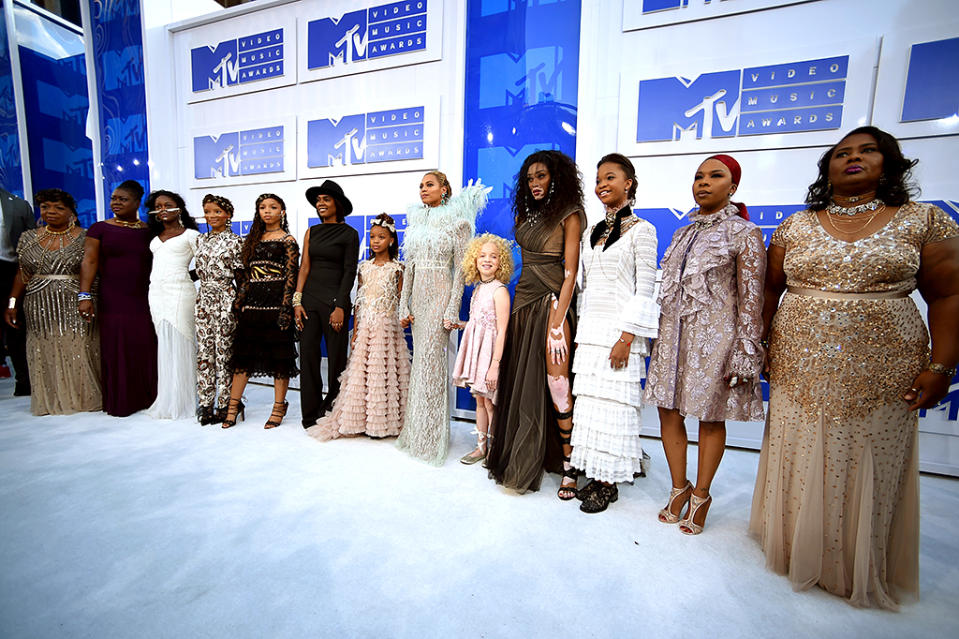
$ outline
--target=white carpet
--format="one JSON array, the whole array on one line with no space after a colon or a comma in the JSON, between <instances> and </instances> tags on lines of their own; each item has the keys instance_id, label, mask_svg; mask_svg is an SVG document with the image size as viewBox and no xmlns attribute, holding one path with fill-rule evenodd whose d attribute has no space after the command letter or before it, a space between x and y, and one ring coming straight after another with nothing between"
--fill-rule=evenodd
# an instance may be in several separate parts
<instances>
[{"instance_id":1,"label":"white carpet","mask_svg":"<svg viewBox=\"0 0 959 639\"><path fill-rule=\"evenodd\" d=\"M493 484L479 465L466 467L456 461L472 447L471 425L454 423L450 460L439 470L411 460L386 441L352 439L321 444L307 437L299 424L299 396L291 392L291 414L279 429L263 431L273 394L270 388L251 386L248 419L230 431L189 421L156 422L141 414L121 420L100 414L37 418L29 415L29 398L11 398L12 382L0 381L0 636L6 638L89 637L680 637L953 637L959 635L958 481L926 475L922 479L921 600L893 613L856 609L823 591L793 592L786 579L766 571L758 545L745 534L758 454L730 449L712 487L715 498L703 536L687 537L655 520L670 486L659 441L644 441L654 463L649 477L621 489L619 501L603 514L587 515L554 497L559 478L550 475L540 493L517 496Z\"/></svg>"}]
</instances>

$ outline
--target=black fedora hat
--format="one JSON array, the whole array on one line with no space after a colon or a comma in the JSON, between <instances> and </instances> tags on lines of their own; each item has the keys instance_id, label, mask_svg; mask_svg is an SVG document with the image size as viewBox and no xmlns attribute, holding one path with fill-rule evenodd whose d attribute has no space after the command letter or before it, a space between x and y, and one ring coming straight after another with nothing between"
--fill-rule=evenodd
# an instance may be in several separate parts
<instances>
[{"instance_id":1,"label":"black fedora hat","mask_svg":"<svg viewBox=\"0 0 959 639\"><path fill-rule=\"evenodd\" d=\"M310 205L315 207L317 198L320 194L325 194L333 197L337 204L337 212L340 217L346 217L352 212L353 208L352 203L345 195L342 188L339 184L331 180L325 180L321 185L308 188L305 195Z\"/></svg>"}]
</instances>

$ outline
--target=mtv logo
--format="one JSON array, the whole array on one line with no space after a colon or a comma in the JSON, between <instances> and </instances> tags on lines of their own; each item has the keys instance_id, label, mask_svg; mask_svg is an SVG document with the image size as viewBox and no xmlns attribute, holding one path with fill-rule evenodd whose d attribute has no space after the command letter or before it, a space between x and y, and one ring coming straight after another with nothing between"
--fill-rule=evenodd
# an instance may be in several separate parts
<instances>
[{"instance_id":1,"label":"mtv logo","mask_svg":"<svg viewBox=\"0 0 959 639\"><path fill-rule=\"evenodd\" d=\"M918 44L911 46L901 118L901 122L909 122L950 117L959 114L959 84L956 71L959 67L959 37Z\"/></svg>"},{"instance_id":2,"label":"mtv logo","mask_svg":"<svg viewBox=\"0 0 959 639\"><path fill-rule=\"evenodd\" d=\"M42 142L43 158L43 167L49 171L92 179L93 175L93 156L91 147L74 147L57 140L43 138Z\"/></svg>"},{"instance_id":3,"label":"mtv logo","mask_svg":"<svg viewBox=\"0 0 959 639\"><path fill-rule=\"evenodd\" d=\"M525 158L537 150L557 149L558 145L548 144L528 144L514 150L501 146L481 148L477 150L477 174L482 176L484 184L493 187L488 199L504 199L513 197L512 190L515 178Z\"/></svg>"},{"instance_id":4,"label":"mtv logo","mask_svg":"<svg viewBox=\"0 0 959 639\"><path fill-rule=\"evenodd\" d=\"M65 93L62 88L38 80L36 84L40 112L44 114L66 122L75 127L82 127L86 117L89 105L86 93L70 94Z\"/></svg>"},{"instance_id":5,"label":"mtv logo","mask_svg":"<svg viewBox=\"0 0 959 639\"><path fill-rule=\"evenodd\" d=\"M284 125L275 126L225 133L219 135L199 136L194 138L194 178L199 179L222 178L284 172Z\"/></svg>"},{"instance_id":6,"label":"mtv logo","mask_svg":"<svg viewBox=\"0 0 959 639\"><path fill-rule=\"evenodd\" d=\"M366 114L355 114L336 119L330 118L308 121L307 126L307 165L311 168L338 166L346 166L364 162L367 143L366 138Z\"/></svg>"},{"instance_id":7,"label":"mtv logo","mask_svg":"<svg viewBox=\"0 0 959 639\"><path fill-rule=\"evenodd\" d=\"M515 104L524 105L535 104L541 102L570 100L563 94L562 73L563 51L558 45L527 50L524 55L519 56L503 53L482 57L480 61L479 108L489 108Z\"/></svg>"},{"instance_id":8,"label":"mtv logo","mask_svg":"<svg viewBox=\"0 0 959 639\"><path fill-rule=\"evenodd\" d=\"M705 73L693 79L681 77L663 78L640 81L636 141L641 142L728 137L734 136L740 107L741 70Z\"/></svg>"},{"instance_id":9,"label":"mtv logo","mask_svg":"<svg viewBox=\"0 0 959 639\"><path fill-rule=\"evenodd\" d=\"M106 90L113 90L123 87L137 85L142 85L144 81L142 47L138 45L132 45L119 50L106 50L102 57L102 65L104 73L104 85Z\"/></svg>"},{"instance_id":10,"label":"mtv logo","mask_svg":"<svg viewBox=\"0 0 959 639\"><path fill-rule=\"evenodd\" d=\"M310 21L307 27L308 48L307 61L309 69L323 68L340 64L349 64L355 61L366 59L368 39L367 20L367 9L346 13L340 19L326 18Z\"/></svg>"},{"instance_id":11,"label":"mtv logo","mask_svg":"<svg viewBox=\"0 0 959 639\"><path fill-rule=\"evenodd\" d=\"M220 43L214 48L209 46L193 48L191 52L192 90L196 92L226 87L237 84L239 75L239 63L237 42L234 38Z\"/></svg>"},{"instance_id":12,"label":"mtv logo","mask_svg":"<svg viewBox=\"0 0 959 639\"><path fill-rule=\"evenodd\" d=\"M117 155L125 153L141 153L146 151L146 120L144 114L138 114L125 118L111 118L107 120L106 127L108 148L107 155Z\"/></svg>"},{"instance_id":13,"label":"mtv logo","mask_svg":"<svg viewBox=\"0 0 959 639\"><path fill-rule=\"evenodd\" d=\"M268 78L282 76L284 72L284 28L277 28L271 30L220 42L215 48L211 46L198 47L191 50L192 86L194 92L218 89Z\"/></svg>"},{"instance_id":14,"label":"mtv logo","mask_svg":"<svg viewBox=\"0 0 959 639\"><path fill-rule=\"evenodd\" d=\"M310 21L307 26L307 65L309 69L318 69L341 65L349 65L358 61L405 53L426 48L427 0L406 0L346 13L338 19L330 17Z\"/></svg>"},{"instance_id":15,"label":"mtv logo","mask_svg":"<svg viewBox=\"0 0 959 639\"><path fill-rule=\"evenodd\" d=\"M240 155L239 132L232 132L219 135L194 137L194 175L195 179L232 177L240 174Z\"/></svg>"}]
</instances>

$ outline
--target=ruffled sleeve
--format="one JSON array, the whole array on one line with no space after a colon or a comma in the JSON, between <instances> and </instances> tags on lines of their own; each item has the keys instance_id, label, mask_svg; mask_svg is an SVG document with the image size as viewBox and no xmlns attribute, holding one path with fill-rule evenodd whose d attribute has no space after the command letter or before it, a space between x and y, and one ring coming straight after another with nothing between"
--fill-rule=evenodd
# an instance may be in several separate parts
<instances>
[{"instance_id":1,"label":"ruffled sleeve","mask_svg":"<svg viewBox=\"0 0 959 639\"><path fill-rule=\"evenodd\" d=\"M624 303L619 320L619 328L638 337L655 338L658 334L660 309L654 297L657 269L657 239L654 226L642 220L630 234L634 261L634 295Z\"/></svg>"},{"instance_id":2,"label":"ruffled sleeve","mask_svg":"<svg viewBox=\"0 0 959 639\"><path fill-rule=\"evenodd\" d=\"M762 316L764 281L766 265L766 253L761 231L755 226L741 233L741 245L736 257L737 289L737 314L735 340L726 369L727 376L733 375L758 382L764 355L764 351L761 345L763 322Z\"/></svg>"}]
</instances>

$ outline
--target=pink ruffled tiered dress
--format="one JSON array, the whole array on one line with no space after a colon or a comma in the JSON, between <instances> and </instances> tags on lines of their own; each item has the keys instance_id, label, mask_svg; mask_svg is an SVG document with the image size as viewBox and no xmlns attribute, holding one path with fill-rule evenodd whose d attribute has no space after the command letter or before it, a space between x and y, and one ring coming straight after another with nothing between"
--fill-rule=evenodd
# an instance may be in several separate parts
<instances>
[{"instance_id":1,"label":"pink ruffled tiered dress","mask_svg":"<svg viewBox=\"0 0 959 639\"><path fill-rule=\"evenodd\" d=\"M470 317L463 334L458 351L453 373L453 381L456 386L469 388L474 396L486 397L496 403L496 392L488 389L486 385L486 376L492 360L497 334L494 295L497 290L505 285L496 279L492 281L478 284L474 289L470 306Z\"/></svg>"},{"instance_id":2,"label":"pink ruffled tiered dress","mask_svg":"<svg viewBox=\"0 0 959 639\"><path fill-rule=\"evenodd\" d=\"M398 436L402 428L407 401L410 370L410 353L398 319L399 287L403 266L395 260L379 265L366 260L359 268L360 286L356 301L356 336L346 369L341 377L341 389L330 414L320 419L315 426L306 430L309 435L322 441L344 436L366 435L379 438Z\"/></svg>"}]
</instances>

